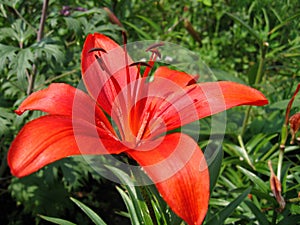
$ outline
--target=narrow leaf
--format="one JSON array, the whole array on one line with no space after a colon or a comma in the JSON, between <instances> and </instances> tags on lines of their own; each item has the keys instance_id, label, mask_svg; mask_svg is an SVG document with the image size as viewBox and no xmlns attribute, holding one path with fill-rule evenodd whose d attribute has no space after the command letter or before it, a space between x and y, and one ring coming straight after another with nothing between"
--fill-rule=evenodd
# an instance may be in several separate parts
<instances>
[{"instance_id":1,"label":"narrow leaf","mask_svg":"<svg viewBox=\"0 0 300 225\"><path fill-rule=\"evenodd\" d=\"M262 41L260 35L252 28L245 22L236 16L230 13L226 12L225 14L229 16L232 19L239 23L249 31L251 35L252 34L255 37L259 45L263 44L262 43Z\"/></svg>"},{"instance_id":2,"label":"narrow leaf","mask_svg":"<svg viewBox=\"0 0 300 225\"><path fill-rule=\"evenodd\" d=\"M138 197L133 181L126 173L119 169L114 167L108 166L106 164L106 167L114 173L120 180L122 184L126 184L126 186L125 187L129 195L129 201L131 198L131 203L132 203L134 208L128 208L128 210L134 210L138 219L141 223L144 221L144 218L141 211L140 205L137 199L138 199ZM125 197L120 193L121 194L123 199L126 202L127 201ZM126 203L129 204L129 203L130 202ZM133 218L134 220L136 219L134 218Z\"/></svg>"},{"instance_id":3,"label":"narrow leaf","mask_svg":"<svg viewBox=\"0 0 300 225\"><path fill-rule=\"evenodd\" d=\"M161 28L160 26L147 17L141 15L137 15L137 17L141 19L147 23L159 33L162 33Z\"/></svg>"},{"instance_id":4,"label":"narrow leaf","mask_svg":"<svg viewBox=\"0 0 300 225\"><path fill-rule=\"evenodd\" d=\"M287 217L280 221L277 225L299 225L300 217L300 215L293 215L288 217Z\"/></svg>"},{"instance_id":5,"label":"narrow leaf","mask_svg":"<svg viewBox=\"0 0 300 225\"><path fill-rule=\"evenodd\" d=\"M258 208L253 202L249 201L245 201L246 204L250 209L255 216L259 223L259 224L264 225L268 225L270 224L265 214L261 212Z\"/></svg>"},{"instance_id":6,"label":"narrow leaf","mask_svg":"<svg viewBox=\"0 0 300 225\"><path fill-rule=\"evenodd\" d=\"M70 199L78 206L79 206L86 215L97 225L106 225L106 224L95 212L85 205L79 201L71 197Z\"/></svg>"},{"instance_id":7,"label":"narrow leaf","mask_svg":"<svg viewBox=\"0 0 300 225\"><path fill-rule=\"evenodd\" d=\"M210 183L210 193L212 193L213 189L215 186L219 176L221 168L222 163L223 155L222 145L219 145L213 153L209 157L205 151L205 157L207 161L208 167L209 165Z\"/></svg>"},{"instance_id":8,"label":"narrow leaf","mask_svg":"<svg viewBox=\"0 0 300 225\"><path fill-rule=\"evenodd\" d=\"M242 172L255 184L264 192L267 193L268 191L269 190L267 185L263 180L253 173L242 167L238 166L237 166L241 171Z\"/></svg>"},{"instance_id":9,"label":"narrow leaf","mask_svg":"<svg viewBox=\"0 0 300 225\"><path fill-rule=\"evenodd\" d=\"M141 221L140 220L137 214L137 210L136 212L133 201L129 198L129 197L121 188L117 187L116 187L122 198L124 202L129 213L129 217L131 221L132 224L140 224Z\"/></svg>"},{"instance_id":10,"label":"narrow leaf","mask_svg":"<svg viewBox=\"0 0 300 225\"><path fill-rule=\"evenodd\" d=\"M51 222L55 224L64 225L76 225L76 224L69 221L58 218L45 216L41 215L38 216L45 220L49 222Z\"/></svg>"},{"instance_id":11,"label":"narrow leaf","mask_svg":"<svg viewBox=\"0 0 300 225\"><path fill-rule=\"evenodd\" d=\"M125 24L132 28L146 40L150 40L152 39L151 36L135 25L131 23L125 21L124 24Z\"/></svg>"},{"instance_id":12,"label":"narrow leaf","mask_svg":"<svg viewBox=\"0 0 300 225\"><path fill-rule=\"evenodd\" d=\"M209 225L223 224L226 219L230 216L237 207L246 197L250 192L252 188L253 187L250 187L248 188L234 200L225 208L219 212L206 223L204 224Z\"/></svg>"},{"instance_id":13,"label":"narrow leaf","mask_svg":"<svg viewBox=\"0 0 300 225\"><path fill-rule=\"evenodd\" d=\"M291 21L300 16L300 12L298 13L297 13L294 15L288 18L278 25L274 27L270 32L269 30L269 34L271 34L275 32L281 28L286 25Z\"/></svg>"}]
</instances>

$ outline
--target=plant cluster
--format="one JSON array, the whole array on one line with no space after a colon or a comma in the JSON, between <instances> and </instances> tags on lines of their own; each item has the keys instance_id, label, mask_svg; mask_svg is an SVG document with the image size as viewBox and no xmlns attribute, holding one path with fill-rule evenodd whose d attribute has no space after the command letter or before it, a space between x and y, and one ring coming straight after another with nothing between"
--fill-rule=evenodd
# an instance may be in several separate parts
<instances>
[{"instance_id":1,"label":"plant cluster","mask_svg":"<svg viewBox=\"0 0 300 225\"><path fill-rule=\"evenodd\" d=\"M226 0L158 1L115 0L95 1L48 1L0 0L0 139L0 195L1 209L0 222L7 225L28 224L45 224L49 221L60 224L185 224L168 206L154 186L138 187L132 186L130 177L118 169L118 165L102 167L102 173L113 175L125 185L115 184L103 178L81 157L67 158L56 162L29 176L19 179L11 175L7 162L7 154L11 144L18 132L27 122L43 115L40 111L26 112L18 117L14 112L26 97L32 93L47 87L52 83L63 82L77 87L81 79L80 57L85 38L90 33L103 33L122 45L121 31L126 31L128 42L147 40L157 40L175 43L193 51L197 55L208 65L216 80L227 80L249 85L259 90L269 99L269 104L263 107L247 106L231 109L227 113L225 137L222 143L211 143L207 142L211 137L220 135L217 130L211 130L212 117L200 120L201 130L185 129L191 136L199 134L199 145L204 151L209 144L215 147L217 153L209 167L210 175L211 193L208 212L204 224L300 224L300 176L299 139L297 133L299 126L299 113L300 49L300 4L298 0L275 1L230 1ZM106 165L111 165L109 156L90 157L90 162ZM121 161L131 160L123 155L119 155Z\"/></svg>"}]
</instances>

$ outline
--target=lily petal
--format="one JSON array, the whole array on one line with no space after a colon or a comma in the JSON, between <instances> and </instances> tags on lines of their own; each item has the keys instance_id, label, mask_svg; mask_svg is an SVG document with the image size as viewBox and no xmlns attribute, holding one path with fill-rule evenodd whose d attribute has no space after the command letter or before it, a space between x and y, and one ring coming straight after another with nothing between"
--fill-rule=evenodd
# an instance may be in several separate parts
<instances>
[{"instance_id":1,"label":"lily petal","mask_svg":"<svg viewBox=\"0 0 300 225\"><path fill-rule=\"evenodd\" d=\"M89 121L90 123L105 126L110 132L114 133L113 129L106 116L92 99L92 98L82 91L71 86L63 83L53 83L47 88L33 93L25 99L16 111L17 114L20 115L28 110L39 110L47 113L51 115L59 115L72 116L76 118L80 118Z\"/></svg>"},{"instance_id":2,"label":"lily petal","mask_svg":"<svg viewBox=\"0 0 300 225\"><path fill-rule=\"evenodd\" d=\"M241 84L228 81L222 81L218 82L209 82L191 85L184 88L179 87L177 88L168 88L168 82L165 82L165 90L172 89L178 89L174 92L167 95L165 101L161 103L159 108L157 108L157 112L153 117L153 121L156 118L160 118L165 122L161 124L161 128L156 127L156 133L159 133L174 129L200 119L226 110L233 107L243 105L255 105L259 106L267 104L269 102L262 93L255 89ZM150 93L155 93L159 96L165 95L164 90L158 89L153 84L151 87Z\"/></svg>"},{"instance_id":3,"label":"lily petal","mask_svg":"<svg viewBox=\"0 0 300 225\"><path fill-rule=\"evenodd\" d=\"M164 199L174 212L189 224L192 225L201 224L205 217L208 207L209 195L209 174L207 165L203 153L195 141L187 135L179 133L174 133L158 139L160 142L155 148L148 143L144 146L142 150L131 150L126 152L140 164L155 184L158 190Z\"/></svg>"},{"instance_id":4,"label":"lily petal","mask_svg":"<svg viewBox=\"0 0 300 225\"><path fill-rule=\"evenodd\" d=\"M160 66L154 73L153 75L154 77L154 83L156 77L165 78L171 80L181 87L184 87L189 85L194 84L198 81L196 80L200 77L197 75L193 76L184 72L173 70L169 68L164 66Z\"/></svg>"},{"instance_id":5,"label":"lily petal","mask_svg":"<svg viewBox=\"0 0 300 225\"><path fill-rule=\"evenodd\" d=\"M111 115L111 108L118 93L129 83L137 79L140 75L136 66L128 66L133 63L132 59L128 56L124 49L112 40L104 35L97 33L88 35L84 44L82 54L82 74L85 85L88 91L93 98L96 99L101 108ZM90 51L93 49L102 49L98 51Z\"/></svg>"},{"instance_id":6,"label":"lily petal","mask_svg":"<svg viewBox=\"0 0 300 225\"><path fill-rule=\"evenodd\" d=\"M117 154L126 150L126 148L116 139L104 130L94 126L91 124L83 120L75 120L70 117L47 115L34 120L26 124L19 133L12 143L8 153L8 163L11 169L12 174L18 177L22 177L31 174L46 165L57 160L70 156L84 154Z\"/></svg>"}]
</instances>

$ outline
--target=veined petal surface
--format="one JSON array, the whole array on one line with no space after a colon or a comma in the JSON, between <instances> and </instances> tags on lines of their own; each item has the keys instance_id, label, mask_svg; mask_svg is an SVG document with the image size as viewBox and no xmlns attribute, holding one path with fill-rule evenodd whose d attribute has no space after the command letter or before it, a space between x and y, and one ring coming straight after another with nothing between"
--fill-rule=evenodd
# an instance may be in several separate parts
<instances>
[{"instance_id":1,"label":"veined petal surface","mask_svg":"<svg viewBox=\"0 0 300 225\"><path fill-rule=\"evenodd\" d=\"M153 181L161 195L174 212L187 222L190 225L197 225L201 224L205 217L208 207L209 195L209 174L207 165L203 153L195 141L187 135L180 133L173 133L157 140L152 143L148 143L138 149L126 152L138 162Z\"/></svg>"},{"instance_id":2,"label":"veined petal surface","mask_svg":"<svg viewBox=\"0 0 300 225\"><path fill-rule=\"evenodd\" d=\"M75 120L70 117L62 116L47 115L34 120L27 123L22 129L12 143L8 155L8 163L11 169L12 174L18 177L22 177L32 173L54 161L70 156L84 154L117 154L126 150L126 148L116 139L104 130L92 125L92 124L80 119L79 120Z\"/></svg>"}]
</instances>

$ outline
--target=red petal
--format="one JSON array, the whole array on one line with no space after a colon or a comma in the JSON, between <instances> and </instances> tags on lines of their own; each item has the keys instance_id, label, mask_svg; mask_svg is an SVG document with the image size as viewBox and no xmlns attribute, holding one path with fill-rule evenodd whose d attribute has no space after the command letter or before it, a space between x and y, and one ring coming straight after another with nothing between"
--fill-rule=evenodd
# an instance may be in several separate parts
<instances>
[{"instance_id":1,"label":"red petal","mask_svg":"<svg viewBox=\"0 0 300 225\"><path fill-rule=\"evenodd\" d=\"M69 85L61 83L54 83L47 88L33 93L25 99L16 111L17 114L21 114L27 110L39 110L51 114L55 115L59 115L72 116L76 118L81 118L90 122L94 124L96 123L100 123L113 133L114 132L111 125L102 111L97 107L95 102L84 92Z\"/></svg>"},{"instance_id":2,"label":"red petal","mask_svg":"<svg viewBox=\"0 0 300 225\"><path fill-rule=\"evenodd\" d=\"M209 82L192 85L182 88L179 85L176 89L170 82L163 81L159 81L166 84L164 90L157 88L156 84L152 85L150 90L149 95L156 93L157 96L165 96L163 105L161 102L159 107L156 106L157 112L153 119L159 118L163 120L165 124L161 123L161 128L155 128L157 133L163 132L167 130L171 130L197 120L223 111L236 106L245 105L256 105L260 106L268 103L268 101L262 93L255 89L241 84L226 81L216 82ZM167 91L171 92L168 95Z\"/></svg>"},{"instance_id":3,"label":"red petal","mask_svg":"<svg viewBox=\"0 0 300 225\"><path fill-rule=\"evenodd\" d=\"M36 171L46 165L57 160L73 155L86 154L111 154L123 152L126 148L118 141L111 136L104 130L82 120L73 120L69 117L59 116L44 116L30 122L25 125L12 143L8 153L8 163L11 169L12 174L19 177L23 177Z\"/></svg>"},{"instance_id":4,"label":"red petal","mask_svg":"<svg viewBox=\"0 0 300 225\"><path fill-rule=\"evenodd\" d=\"M155 77L165 78L171 80L181 87L184 87L193 84L195 84L198 78L198 76L192 76L184 72L174 70L167 68L169 67L160 66L154 73L154 79L155 81Z\"/></svg>"},{"instance_id":5,"label":"red petal","mask_svg":"<svg viewBox=\"0 0 300 225\"><path fill-rule=\"evenodd\" d=\"M99 105L109 114L111 114L111 108L118 93L130 82L134 80L139 76L137 68L133 66L127 67L133 62L127 54L128 62L128 66L126 63L124 49L112 40L104 35L96 33L88 35L84 44L82 54L82 73L84 81L88 91L94 99L97 99ZM102 49L106 51L106 54L102 50L89 52L93 49ZM96 56L100 58L100 62L96 60ZM127 75L127 68L129 73Z\"/></svg>"},{"instance_id":6,"label":"red petal","mask_svg":"<svg viewBox=\"0 0 300 225\"><path fill-rule=\"evenodd\" d=\"M164 199L174 212L189 224L192 225L201 224L206 214L208 208L209 194L209 174L207 165L203 153L195 141L187 135L179 133L173 133L157 140L161 142L155 148L149 144L142 146L143 150L131 150L127 153L135 159L143 168L155 184L158 190Z\"/></svg>"},{"instance_id":7,"label":"red petal","mask_svg":"<svg viewBox=\"0 0 300 225\"><path fill-rule=\"evenodd\" d=\"M69 85L61 83L52 84L47 88L33 93L25 99L16 111L19 115L23 113L27 110L39 110L50 114L67 115L72 115L72 105L76 89Z\"/></svg>"}]
</instances>

